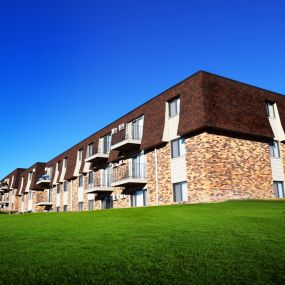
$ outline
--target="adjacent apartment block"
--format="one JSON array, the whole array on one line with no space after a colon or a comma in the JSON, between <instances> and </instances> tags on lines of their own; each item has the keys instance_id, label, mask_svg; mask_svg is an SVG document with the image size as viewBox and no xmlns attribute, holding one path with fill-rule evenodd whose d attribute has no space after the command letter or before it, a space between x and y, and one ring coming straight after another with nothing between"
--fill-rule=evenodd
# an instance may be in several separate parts
<instances>
[{"instance_id":1,"label":"adjacent apartment block","mask_svg":"<svg viewBox=\"0 0 285 285\"><path fill-rule=\"evenodd\" d=\"M219 201L234 199L261 199L284 198L285 118L285 97L279 94L202 71L200 71L150 100L46 163L36 163L27 169L18 168L1 180L0 208L22 212L63 211L75 211L144 206L164 205L176 203L193 203Z\"/></svg>"}]
</instances>

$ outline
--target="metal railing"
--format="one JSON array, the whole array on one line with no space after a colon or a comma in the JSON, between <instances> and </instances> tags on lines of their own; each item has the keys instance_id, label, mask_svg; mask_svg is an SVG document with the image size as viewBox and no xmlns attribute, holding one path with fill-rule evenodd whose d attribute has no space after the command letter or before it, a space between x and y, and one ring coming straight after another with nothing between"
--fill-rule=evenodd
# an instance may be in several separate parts
<instances>
[{"instance_id":1,"label":"metal railing","mask_svg":"<svg viewBox=\"0 0 285 285\"><path fill-rule=\"evenodd\" d=\"M43 181L49 181L50 180L50 176L48 175L42 175L38 180L38 182Z\"/></svg>"},{"instance_id":2,"label":"metal railing","mask_svg":"<svg viewBox=\"0 0 285 285\"><path fill-rule=\"evenodd\" d=\"M100 178L99 177L95 178L94 183L94 187L111 187L112 179L112 173L108 173L106 174L102 174Z\"/></svg>"},{"instance_id":3,"label":"metal railing","mask_svg":"<svg viewBox=\"0 0 285 285\"><path fill-rule=\"evenodd\" d=\"M110 152L111 144L111 138L110 141L99 141L98 145L98 149L97 153L100 154L108 154Z\"/></svg>"},{"instance_id":4,"label":"metal railing","mask_svg":"<svg viewBox=\"0 0 285 285\"><path fill-rule=\"evenodd\" d=\"M137 179L145 179L146 177L146 164L144 163L137 163L131 162L129 163L124 165L117 168L113 169L112 181L114 182L130 178Z\"/></svg>"},{"instance_id":5,"label":"metal railing","mask_svg":"<svg viewBox=\"0 0 285 285\"><path fill-rule=\"evenodd\" d=\"M142 139L143 131L143 126L132 124L131 124L124 129L113 134L112 137L112 145L113 145L122 141L129 139L137 140L141 140Z\"/></svg>"}]
</instances>

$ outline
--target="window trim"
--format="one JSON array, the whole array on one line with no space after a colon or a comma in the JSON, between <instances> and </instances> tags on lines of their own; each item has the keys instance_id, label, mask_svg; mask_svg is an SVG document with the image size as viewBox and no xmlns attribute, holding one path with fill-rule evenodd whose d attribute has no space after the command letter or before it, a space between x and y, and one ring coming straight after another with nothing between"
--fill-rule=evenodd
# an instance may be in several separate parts
<instances>
[{"instance_id":1,"label":"window trim","mask_svg":"<svg viewBox=\"0 0 285 285\"><path fill-rule=\"evenodd\" d=\"M267 101L266 104L266 108L268 117L271 118L276 118L275 105L276 103L275 102L271 102ZM273 116L270 115L269 105L270 106L272 106Z\"/></svg>"},{"instance_id":2,"label":"window trim","mask_svg":"<svg viewBox=\"0 0 285 285\"><path fill-rule=\"evenodd\" d=\"M187 202L189 201L188 196L187 181L180 181L182 182L177 182L172 184L173 203L180 203ZM176 201L175 190L175 186L176 186L179 185L180 187L179 191L181 191L181 199L180 201ZM181 186L185 185L186 196L186 200L183 200L183 187Z\"/></svg>"},{"instance_id":3,"label":"window trim","mask_svg":"<svg viewBox=\"0 0 285 285\"><path fill-rule=\"evenodd\" d=\"M169 119L174 117L180 114L180 96L176 96L178 97L173 98L167 102L168 104L168 117ZM172 115L171 112L171 104L174 103L175 103L175 114Z\"/></svg>"},{"instance_id":4,"label":"window trim","mask_svg":"<svg viewBox=\"0 0 285 285\"><path fill-rule=\"evenodd\" d=\"M280 147L279 141L273 140L275 141L273 141L269 144L270 152L270 158L281 158ZM277 157L276 155L276 151L274 150L277 150ZM275 145L277 146L275 149Z\"/></svg>"},{"instance_id":5,"label":"window trim","mask_svg":"<svg viewBox=\"0 0 285 285\"><path fill-rule=\"evenodd\" d=\"M171 159L172 159L185 156L185 138L183 137L181 137L170 141L171 147ZM174 143L176 143L177 141L177 151L178 155L176 156L174 156L174 146L173 148ZM182 152L182 148L183 146L183 150Z\"/></svg>"}]
</instances>

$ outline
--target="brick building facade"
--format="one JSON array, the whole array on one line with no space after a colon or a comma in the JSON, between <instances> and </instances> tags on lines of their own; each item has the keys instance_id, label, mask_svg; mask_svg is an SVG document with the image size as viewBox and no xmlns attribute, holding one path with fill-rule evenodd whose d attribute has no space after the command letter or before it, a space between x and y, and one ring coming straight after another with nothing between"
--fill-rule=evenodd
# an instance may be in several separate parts
<instances>
[{"instance_id":1,"label":"brick building facade","mask_svg":"<svg viewBox=\"0 0 285 285\"><path fill-rule=\"evenodd\" d=\"M74 211L145 206L166 205L176 203L193 203L219 201L234 199L267 199L284 197L284 188L285 136L284 132L285 118L285 97L279 94L205 72L200 71L155 97L46 163L37 163L27 169L18 168L1 180L0 197L0 208L24 212L61 211Z\"/></svg>"}]
</instances>

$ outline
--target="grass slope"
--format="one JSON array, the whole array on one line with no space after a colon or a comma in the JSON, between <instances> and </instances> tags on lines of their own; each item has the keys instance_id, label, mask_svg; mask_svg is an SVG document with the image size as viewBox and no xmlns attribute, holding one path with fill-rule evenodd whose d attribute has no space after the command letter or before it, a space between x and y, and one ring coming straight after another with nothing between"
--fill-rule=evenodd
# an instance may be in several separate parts
<instances>
[{"instance_id":1,"label":"grass slope","mask_svg":"<svg viewBox=\"0 0 285 285\"><path fill-rule=\"evenodd\" d=\"M124 209L115 209L103 211L31 214L23 215L0 215L0 284L267 284L285 284L285 201L232 201L223 203Z\"/></svg>"}]
</instances>

